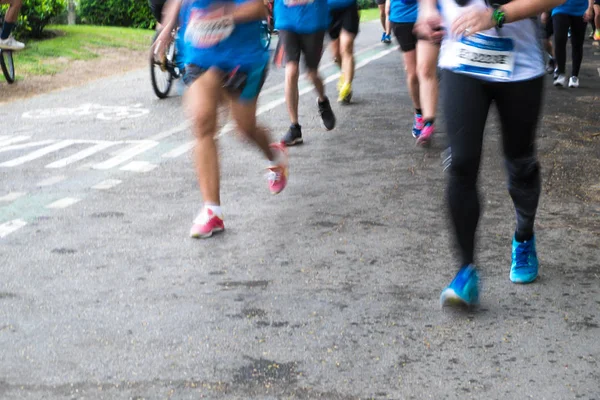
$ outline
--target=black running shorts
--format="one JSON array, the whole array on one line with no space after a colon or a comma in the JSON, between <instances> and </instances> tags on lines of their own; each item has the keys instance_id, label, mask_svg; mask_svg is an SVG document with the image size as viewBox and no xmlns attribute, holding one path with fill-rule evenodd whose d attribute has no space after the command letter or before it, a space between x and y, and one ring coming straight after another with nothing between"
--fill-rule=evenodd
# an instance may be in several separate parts
<instances>
[{"instance_id":1,"label":"black running shorts","mask_svg":"<svg viewBox=\"0 0 600 400\"><path fill-rule=\"evenodd\" d=\"M152 13L156 20L156 21L160 23L162 19L162 14L163 8L167 0L149 0L150 10L151 8Z\"/></svg>"},{"instance_id":2,"label":"black running shorts","mask_svg":"<svg viewBox=\"0 0 600 400\"><path fill-rule=\"evenodd\" d=\"M407 52L412 51L416 49L417 38L413 31L414 27L414 23L398 23L392 22L392 29L395 36L399 44L402 52Z\"/></svg>"},{"instance_id":3,"label":"black running shorts","mask_svg":"<svg viewBox=\"0 0 600 400\"><path fill-rule=\"evenodd\" d=\"M279 30L279 42L278 47L282 46L285 56L285 62L299 62L302 53L304 56L304 61L307 68L311 70L317 70L323 53L323 44L325 35L325 31L321 31L308 34L301 34L290 31ZM276 53L280 52L281 48L277 48Z\"/></svg>"},{"instance_id":4,"label":"black running shorts","mask_svg":"<svg viewBox=\"0 0 600 400\"><path fill-rule=\"evenodd\" d=\"M356 35L359 31L360 20L357 3L355 2L351 6L344 8L334 9L330 11L331 23L329 29L329 34L332 40L338 39L342 29L349 33Z\"/></svg>"},{"instance_id":5,"label":"black running shorts","mask_svg":"<svg viewBox=\"0 0 600 400\"><path fill-rule=\"evenodd\" d=\"M386 4L386 0L377 0L377 4L380 5L384 5Z\"/></svg>"}]
</instances>

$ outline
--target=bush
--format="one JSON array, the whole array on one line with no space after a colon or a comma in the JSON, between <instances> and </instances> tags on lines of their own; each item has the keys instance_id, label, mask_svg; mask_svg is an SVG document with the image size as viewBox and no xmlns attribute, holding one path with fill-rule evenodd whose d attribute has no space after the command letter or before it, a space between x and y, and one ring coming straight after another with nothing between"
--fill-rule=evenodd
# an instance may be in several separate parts
<instances>
[{"instance_id":1,"label":"bush","mask_svg":"<svg viewBox=\"0 0 600 400\"><path fill-rule=\"evenodd\" d=\"M366 9L373 8L377 7L377 4L375 0L357 0L357 4L359 9Z\"/></svg>"},{"instance_id":2,"label":"bush","mask_svg":"<svg viewBox=\"0 0 600 400\"><path fill-rule=\"evenodd\" d=\"M29 36L36 38L40 38L45 27L50 23L52 19L61 14L66 8L67 4L67 0L24 0L19 17L19 22L15 34L19 37ZM8 7L3 5L3 13Z\"/></svg>"},{"instance_id":3,"label":"bush","mask_svg":"<svg viewBox=\"0 0 600 400\"><path fill-rule=\"evenodd\" d=\"M148 0L80 0L79 5L79 13L82 23L88 24L130 27L139 28L154 28L155 21L149 7Z\"/></svg>"}]
</instances>

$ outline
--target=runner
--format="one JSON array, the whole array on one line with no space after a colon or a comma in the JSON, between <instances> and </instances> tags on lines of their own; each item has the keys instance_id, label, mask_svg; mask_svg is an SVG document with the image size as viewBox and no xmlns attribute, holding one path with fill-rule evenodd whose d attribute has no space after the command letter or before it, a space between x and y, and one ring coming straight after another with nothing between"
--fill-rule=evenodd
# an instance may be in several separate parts
<instances>
[{"instance_id":1,"label":"runner","mask_svg":"<svg viewBox=\"0 0 600 400\"><path fill-rule=\"evenodd\" d=\"M386 0L377 0L377 4L379 9L380 15L380 19L383 31L381 38L381 42L387 44L391 44L391 29L389 20L388 15L389 17L386 7Z\"/></svg>"},{"instance_id":2,"label":"runner","mask_svg":"<svg viewBox=\"0 0 600 400\"><path fill-rule=\"evenodd\" d=\"M417 44L417 38L413 31L417 19L418 7L417 0L387 0L387 8L392 29L403 53L407 85L415 110L412 134L417 140L417 144L425 145L429 143L434 130L434 123L437 104L438 90L436 63L439 51L439 45L433 42L421 41Z\"/></svg>"},{"instance_id":3,"label":"runner","mask_svg":"<svg viewBox=\"0 0 600 400\"><path fill-rule=\"evenodd\" d=\"M163 17L163 12L164 6L167 0L149 0L149 5L152 13L157 22L156 30L160 30L161 28L161 21Z\"/></svg>"},{"instance_id":4,"label":"runner","mask_svg":"<svg viewBox=\"0 0 600 400\"><path fill-rule=\"evenodd\" d=\"M332 40L331 45L334 60L341 70L341 74L338 84L338 102L345 104L350 103L352 95L352 84L355 72L354 45L355 38L359 30L360 19L356 0L329 0L328 3L330 9L331 23L329 30L329 34Z\"/></svg>"},{"instance_id":5,"label":"runner","mask_svg":"<svg viewBox=\"0 0 600 400\"><path fill-rule=\"evenodd\" d=\"M276 62L283 60L285 64L285 95L291 126L281 139L283 143L289 146L303 143L301 128L298 122L298 113L299 91L298 87L299 73L299 61L302 52L307 70L307 76L312 82L318 94L317 105L325 130L332 130L335 126L336 120L329 101L325 94L325 86L317 71L322 56L324 36L329 24L329 18L327 0L276 0L275 7L275 26L279 33L279 41L275 57Z\"/></svg>"},{"instance_id":6,"label":"runner","mask_svg":"<svg viewBox=\"0 0 600 400\"><path fill-rule=\"evenodd\" d=\"M532 18L559 4L561 0L516 0L491 9L484 0L471 0L467 8L465 0L440 0L442 17L437 9L435 0L420 0L423 2L417 27L420 34L436 41L445 35L438 29L442 24L448 29L442 45L439 64L442 69L443 101L451 152L451 163L449 168L448 197L451 219L461 257L460 270L447 288L442 291L440 299L442 306L473 306L479 302L478 273L474 264L475 235L480 213L480 205L477 184L485 124L491 102L496 103L500 117L505 161L508 173L508 189L516 209L517 224L512 243L511 281L515 283L531 283L538 277L538 267L534 231L534 222L541 188L539 167L536 155L535 134L541 111L544 68L543 52L539 39L537 19Z\"/></svg>"},{"instance_id":7,"label":"runner","mask_svg":"<svg viewBox=\"0 0 600 400\"><path fill-rule=\"evenodd\" d=\"M544 48L548 55L548 60L546 66L546 72L549 74L554 73L556 69L556 65L554 57L554 51L552 42L553 30L553 24L551 15L553 10L541 13L541 22L544 26Z\"/></svg>"},{"instance_id":8,"label":"runner","mask_svg":"<svg viewBox=\"0 0 600 400\"><path fill-rule=\"evenodd\" d=\"M204 203L190 231L190 236L194 238L205 238L224 230L223 215L220 204L219 161L214 137L217 129L217 112L219 99L223 94L228 98L232 116L239 130L259 147L269 161L268 174L269 188L274 195L280 192L286 187L288 173L286 148L280 143L270 145L267 131L256 123L256 105L258 95L267 73L269 55L261 43L261 24L265 11L262 0L235 0L224 2L213 0L183 0L171 2L166 6L173 4L165 14L163 30L156 41L155 54L160 54L165 51L166 45L171 39L171 32L180 18L185 50L186 73L184 79L188 87L185 97L187 112L192 121L192 128L196 137L195 157L198 180Z\"/></svg>"},{"instance_id":9,"label":"runner","mask_svg":"<svg viewBox=\"0 0 600 400\"><path fill-rule=\"evenodd\" d=\"M24 43L18 41L11 35L12 31L16 25L22 4L22 0L0 0L0 5L9 4L8 9L5 14L2 29L0 32L0 49L9 50L15 50L15 51L24 49L25 45Z\"/></svg>"},{"instance_id":10,"label":"runner","mask_svg":"<svg viewBox=\"0 0 600 400\"><path fill-rule=\"evenodd\" d=\"M574 88L579 88L579 80L578 76L583 56L583 46L587 22L592 18L593 10L593 0L567 0L566 2L553 9L552 14L554 29L554 50L556 55L557 69L557 75L554 81L554 86L564 87L566 84L565 69L566 71L567 44L569 28L571 33L572 63L572 67L571 76L569 80L569 87Z\"/></svg>"}]
</instances>

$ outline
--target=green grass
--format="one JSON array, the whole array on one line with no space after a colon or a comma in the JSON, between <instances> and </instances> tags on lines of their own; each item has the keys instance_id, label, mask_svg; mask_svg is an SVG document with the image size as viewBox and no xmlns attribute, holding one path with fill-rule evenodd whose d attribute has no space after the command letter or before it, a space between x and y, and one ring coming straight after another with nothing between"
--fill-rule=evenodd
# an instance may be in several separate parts
<instances>
[{"instance_id":1,"label":"green grass","mask_svg":"<svg viewBox=\"0 0 600 400\"><path fill-rule=\"evenodd\" d=\"M380 17L379 8L369 8L371 9L366 9L360 10L360 16L361 22L365 22L379 19Z\"/></svg>"},{"instance_id":2,"label":"green grass","mask_svg":"<svg viewBox=\"0 0 600 400\"><path fill-rule=\"evenodd\" d=\"M121 48L125 48L133 50L143 50L148 49L154 32L150 30L110 27L88 26L84 25L70 26L57 25L47 27L46 32L54 36L48 39L26 41L26 48L15 56L16 67L20 73L32 75L50 75L59 72L65 68L71 60L89 60L100 56L101 52Z\"/></svg>"}]
</instances>

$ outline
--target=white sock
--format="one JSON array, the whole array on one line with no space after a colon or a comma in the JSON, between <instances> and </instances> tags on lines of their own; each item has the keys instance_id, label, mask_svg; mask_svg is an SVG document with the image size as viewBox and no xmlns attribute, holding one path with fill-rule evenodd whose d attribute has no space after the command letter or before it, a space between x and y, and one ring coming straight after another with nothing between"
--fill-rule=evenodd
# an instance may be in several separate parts
<instances>
[{"instance_id":1,"label":"white sock","mask_svg":"<svg viewBox=\"0 0 600 400\"><path fill-rule=\"evenodd\" d=\"M213 214L222 219L223 217L222 210L220 206L218 205L209 204L205 204L204 207L205 207L213 212Z\"/></svg>"},{"instance_id":2,"label":"white sock","mask_svg":"<svg viewBox=\"0 0 600 400\"><path fill-rule=\"evenodd\" d=\"M269 167L276 167L280 165L281 165L283 156L282 152L276 149L272 149L272 151L274 158L272 161L269 161Z\"/></svg>"}]
</instances>

